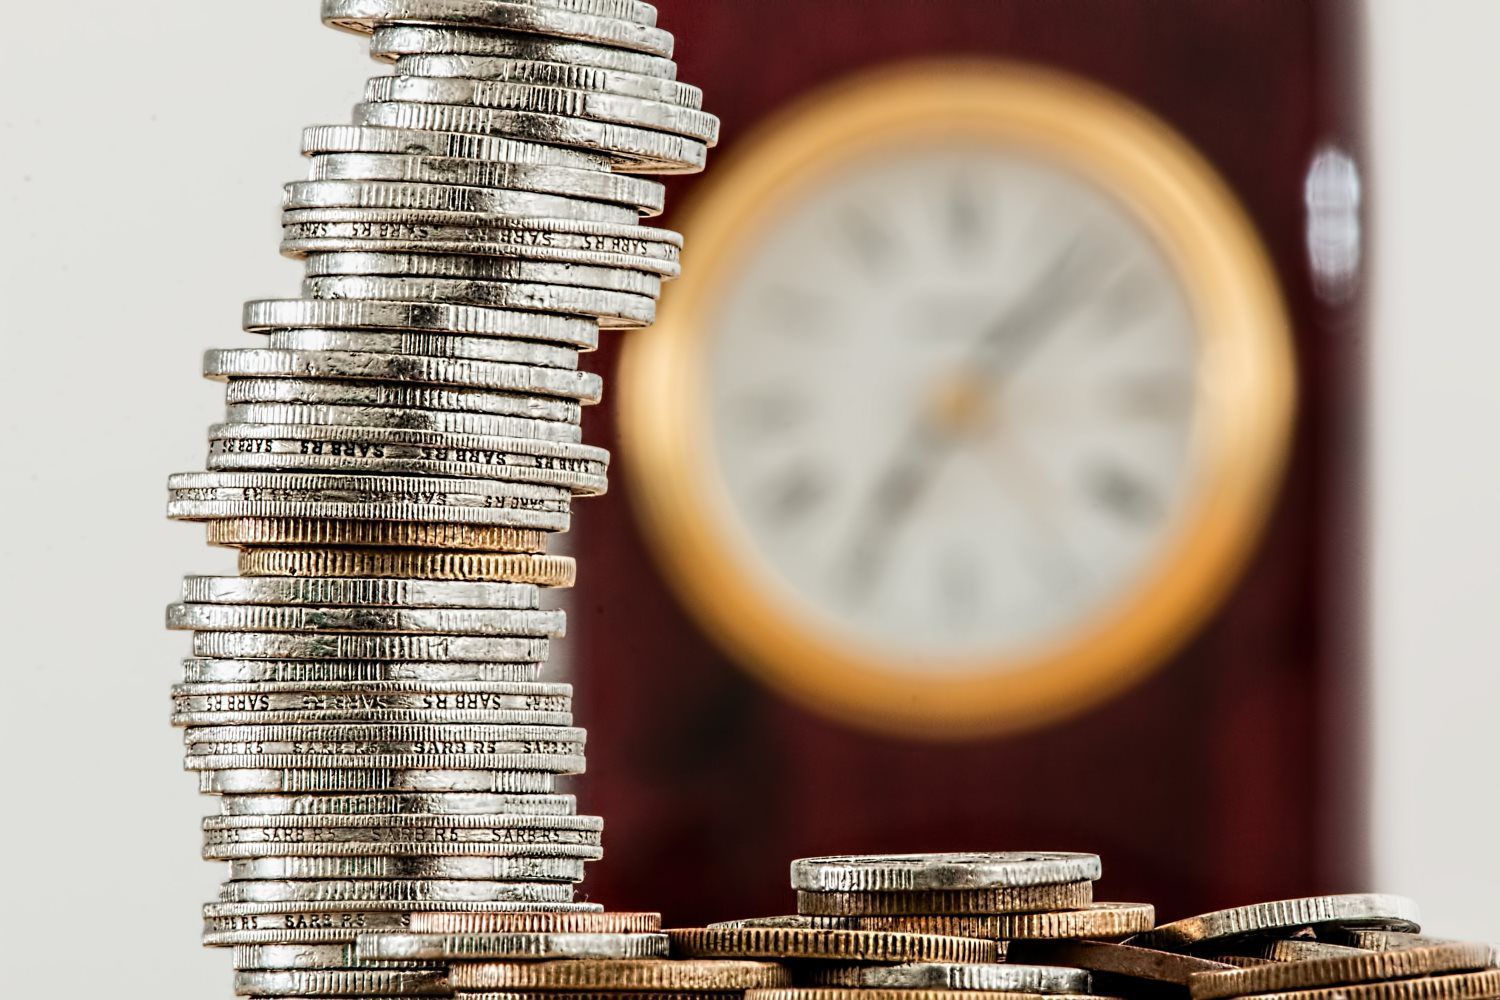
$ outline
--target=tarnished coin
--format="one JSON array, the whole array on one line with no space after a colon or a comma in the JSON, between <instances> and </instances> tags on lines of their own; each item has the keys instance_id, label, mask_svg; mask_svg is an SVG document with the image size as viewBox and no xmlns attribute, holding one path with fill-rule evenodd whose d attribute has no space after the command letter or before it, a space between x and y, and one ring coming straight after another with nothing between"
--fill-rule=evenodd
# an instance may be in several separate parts
<instances>
[{"instance_id":1,"label":"tarnished coin","mask_svg":"<svg viewBox=\"0 0 1500 1000\"><path fill-rule=\"evenodd\" d=\"M895 892L798 892L798 911L805 914L831 916L860 916L940 914L991 914L1079 909L1090 905L1093 897L1093 882L1083 881L1046 885L959 890L919 890Z\"/></svg>"},{"instance_id":2,"label":"tarnished coin","mask_svg":"<svg viewBox=\"0 0 1500 1000\"><path fill-rule=\"evenodd\" d=\"M451 992L446 971L360 969L356 970L263 970L236 971L233 985L237 994L259 997L345 997L446 996Z\"/></svg>"},{"instance_id":3,"label":"tarnished coin","mask_svg":"<svg viewBox=\"0 0 1500 1000\"><path fill-rule=\"evenodd\" d=\"M1256 904L1214 912L1169 923L1137 936L1130 943L1148 947L1171 949L1190 947L1203 942L1255 933L1280 932L1310 927L1362 927L1415 932L1420 930L1418 908L1412 900L1399 896L1380 894L1347 894L1304 898Z\"/></svg>"},{"instance_id":4,"label":"tarnished coin","mask_svg":"<svg viewBox=\"0 0 1500 1000\"><path fill-rule=\"evenodd\" d=\"M1350 953L1277 962L1257 968L1198 973L1189 980L1191 995L1198 1000L1208 1000L1253 994L1305 990L1315 988L1481 970L1495 965L1494 948L1489 944L1455 942L1401 950L1367 952L1349 948Z\"/></svg>"},{"instance_id":5,"label":"tarnished coin","mask_svg":"<svg viewBox=\"0 0 1500 1000\"><path fill-rule=\"evenodd\" d=\"M674 954L693 958L812 959L848 962L984 962L997 960L998 950L994 941L926 934L862 930L744 927L740 928L701 928L669 930Z\"/></svg>"},{"instance_id":6,"label":"tarnished coin","mask_svg":"<svg viewBox=\"0 0 1500 1000\"><path fill-rule=\"evenodd\" d=\"M1500 970L1487 971L1343 985L1318 989L1281 991L1256 994L1258 1000L1478 1000L1500 996ZM1276 962L1259 968L1277 968Z\"/></svg>"},{"instance_id":7,"label":"tarnished coin","mask_svg":"<svg viewBox=\"0 0 1500 1000\"><path fill-rule=\"evenodd\" d=\"M1232 966L1200 957L1115 943L1068 939L1038 940L1012 941L1006 960L1053 964L1073 967L1111 976L1186 986L1193 975L1232 971Z\"/></svg>"},{"instance_id":8,"label":"tarnished coin","mask_svg":"<svg viewBox=\"0 0 1500 1000\"><path fill-rule=\"evenodd\" d=\"M661 933L617 934L603 933L577 934L530 932L475 934L423 933L372 935L358 939L358 955L365 961L405 960L461 960L466 963L480 959L533 960L550 959L635 959L665 957L668 949L667 935Z\"/></svg>"},{"instance_id":9,"label":"tarnished coin","mask_svg":"<svg viewBox=\"0 0 1500 1000\"><path fill-rule=\"evenodd\" d=\"M207 526L209 544L237 547L246 546L299 546L456 549L470 552L541 553L546 549L547 533L484 525L434 524L370 521L311 520L287 518L240 518L211 521Z\"/></svg>"},{"instance_id":10,"label":"tarnished coin","mask_svg":"<svg viewBox=\"0 0 1500 1000\"><path fill-rule=\"evenodd\" d=\"M662 929L660 913L641 912L603 911L599 912L524 913L478 912L449 913L437 912L414 914L410 929L415 932L461 934L532 933L592 934L596 933L629 934L658 932Z\"/></svg>"},{"instance_id":11,"label":"tarnished coin","mask_svg":"<svg viewBox=\"0 0 1500 1000\"><path fill-rule=\"evenodd\" d=\"M279 299L249 301L244 304L242 326L251 333L290 329L400 330L526 339L572 346L583 351L598 347L598 326L590 320L546 313L513 311L451 304L392 301ZM424 133L431 140L439 137Z\"/></svg>"},{"instance_id":12,"label":"tarnished coin","mask_svg":"<svg viewBox=\"0 0 1500 1000\"><path fill-rule=\"evenodd\" d=\"M1423 935L1416 933L1352 927L1329 927L1319 929L1319 936L1334 943L1366 950L1383 951L1451 944L1456 942L1450 940Z\"/></svg>"},{"instance_id":13,"label":"tarnished coin","mask_svg":"<svg viewBox=\"0 0 1500 1000\"><path fill-rule=\"evenodd\" d=\"M1009 940L1087 938L1120 938L1139 933L1154 924L1154 909L1150 904L1103 902L1096 902L1083 909L1067 911L976 915L950 915L878 916L845 918L854 926L869 929L950 934Z\"/></svg>"},{"instance_id":14,"label":"tarnished coin","mask_svg":"<svg viewBox=\"0 0 1500 1000\"><path fill-rule=\"evenodd\" d=\"M492 792L509 794L552 793L555 773L536 769L475 769L466 756L446 757L422 757L414 768L353 762L340 767L343 762L303 756L300 764L265 765L208 770L199 774L199 787L205 794L282 794L384 792Z\"/></svg>"},{"instance_id":15,"label":"tarnished coin","mask_svg":"<svg viewBox=\"0 0 1500 1000\"><path fill-rule=\"evenodd\" d=\"M235 880L291 879L370 880L475 880L481 883L504 883L520 881L579 882L584 876L584 860L571 858L491 857L429 857L346 856L342 857L265 857L230 861L231 878Z\"/></svg>"},{"instance_id":16,"label":"tarnished coin","mask_svg":"<svg viewBox=\"0 0 1500 1000\"><path fill-rule=\"evenodd\" d=\"M460 990L496 990L525 992L566 991L569 995L581 991L638 993L644 991L669 993L690 992L717 993L790 985L790 971L779 963L729 960L653 960L649 959L581 961L508 962L500 963L466 962L454 967L453 988Z\"/></svg>"},{"instance_id":17,"label":"tarnished coin","mask_svg":"<svg viewBox=\"0 0 1500 1000\"><path fill-rule=\"evenodd\" d=\"M430 580L507 581L546 587L572 587L576 578L576 563L572 557L513 554L367 549L299 549L259 547L242 551L239 560L240 573L250 576L323 576L409 578Z\"/></svg>"},{"instance_id":18,"label":"tarnished coin","mask_svg":"<svg viewBox=\"0 0 1500 1000\"><path fill-rule=\"evenodd\" d=\"M791 863L792 888L806 892L894 892L972 889L1050 885L1097 880L1102 870L1098 855L1049 852L994 852L914 855L837 856L800 859Z\"/></svg>"},{"instance_id":19,"label":"tarnished coin","mask_svg":"<svg viewBox=\"0 0 1500 1000\"><path fill-rule=\"evenodd\" d=\"M571 883L534 881L506 882L475 880L400 879L261 879L225 881L220 890L220 901L228 903L263 902L316 902L351 905L372 901L507 902L566 902L572 899L573 889Z\"/></svg>"},{"instance_id":20,"label":"tarnished coin","mask_svg":"<svg viewBox=\"0 0 1500 1000\"><path fill-rule=\"evenodd\" d=\"M903 990L914 989L1044 994L1087 994L1090 989L1089 972L1072 968L1015 964L1006 962L977 964L943 963L920 963L884 966L829 966L808 970L809 985Z\"/></svg>"}]
</instances>

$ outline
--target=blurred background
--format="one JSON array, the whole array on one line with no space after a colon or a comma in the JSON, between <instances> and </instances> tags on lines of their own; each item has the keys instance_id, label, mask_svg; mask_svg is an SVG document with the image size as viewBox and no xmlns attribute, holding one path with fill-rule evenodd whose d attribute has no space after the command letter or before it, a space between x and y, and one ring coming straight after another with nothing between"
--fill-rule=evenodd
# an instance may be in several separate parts
<instances>
[{"instance_id":1,"label":"blurred background","mask_svg":"<svg viewBox=\"0 0 1500 1000\"><path fill-rule=\"evenodd\" d=\"M673 924L789 908L785 861L818 852L1033 846L1101 852L1108 898L1150 898L1168 916L1262 898L1371 887L1417 896L1433 933L1500 939L1493 783L1499 480L1481 456L1500 415L1491 298L1500 142L1492 125L1500 6L1481 0L1411 3L894 0L658 0L686 80L703 86L726 137L706 176L676 180L671 216L691 248L658 327L590 359L611 381L589 433L618 452L614 490L581 509L571 541L582 562L566 648L591 746L581 806L608 818L607 855L584 888L611 907L663 908ZM145 0L62 21L38 4L11 13L16 49L0 68L0 163L6 531L0 534L10 690L3 732L15 791L2 846L13 861L5 919L43 978L59 962L170 998L221 988L222 957L196 949L197 912L221 873L197 862L200 813L166 709L183 642L157 625L183 571L230 572L232 559L161 515L164 475L197 466L219 393L196 381L201 350L236 343L241 300L291 291L298 270L277 256L279 184L301 172L296 139L303 124L345 120L370 68L357 41L318 28L313 5L288 0L243 11L181 0ZM77 948L84 924L110 930Z\"/></svg>"}]
</instances>

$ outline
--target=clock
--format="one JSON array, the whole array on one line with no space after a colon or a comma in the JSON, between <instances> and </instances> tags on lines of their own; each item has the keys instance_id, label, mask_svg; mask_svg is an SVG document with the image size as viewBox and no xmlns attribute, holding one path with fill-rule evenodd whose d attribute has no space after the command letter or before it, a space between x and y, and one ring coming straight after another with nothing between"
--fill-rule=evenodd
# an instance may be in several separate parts
<instances>
[{"instance_id":1,"label":"clock","mask_svg":"<svg viewBox=\"0 0 1500 1000\"><path fill-rule=\"evenodd\" d=\"M1290 325L1269 257L1231 190L1184 139L1137 103L1067 73L989 60L903 63L820 89L767 121L696 190L679 223L688 241L684 277L669 290L657 325L626 343L618 381L623 460L646 539L680 601L736 661L784 696L838 722L914 738L955 739L1048 725L1118 695L1166 660L1216 607L1254 547L1279 481L1292 427L1294 380Z\"/></svg>"}]
</instances>

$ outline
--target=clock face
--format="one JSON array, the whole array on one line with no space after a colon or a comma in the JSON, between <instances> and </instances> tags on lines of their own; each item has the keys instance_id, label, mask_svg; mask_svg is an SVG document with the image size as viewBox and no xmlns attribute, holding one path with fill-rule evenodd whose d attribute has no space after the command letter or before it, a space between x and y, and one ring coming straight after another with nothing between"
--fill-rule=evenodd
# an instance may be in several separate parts
<instances>
[{"instance_id":1,"label":"clock face","mask_svg":"<svg viewBox=\"0 0 1500 1000\"><path fill-rule=\"evenodd\" d=\"M1192 490L1198 337L1183 281L1143 223L1107 191L1055 160L997 141L946 141L867 155L805 190L757 234L704 326L709 459L722 482L739 531L787 595L849 643L900 653L912 673L993 668L984 656L1015 657L1068 636L1129 593L1163 556Z\"/></svg>"},{"instance_id":2,"label":"clock face","mask_svg":"<svg viewBox=\"0 0 1500 1000\"><path fill-rule=\"evenodd\" d=\"M684 277L667 291L658 326L627 340L620 377L622 456L646 533L685 606L738 660L790 698L847 723L946 739L1041 725L1105 700L1156 667L1210 614L1251 551L1278 480L1293 410L1290 334L1270 263L1232 194L1183 140L1134 104L1072 78L1011 65L904 68L836 87L749 139L706 185L685 222Z\"/></svg>"}]
</instances>

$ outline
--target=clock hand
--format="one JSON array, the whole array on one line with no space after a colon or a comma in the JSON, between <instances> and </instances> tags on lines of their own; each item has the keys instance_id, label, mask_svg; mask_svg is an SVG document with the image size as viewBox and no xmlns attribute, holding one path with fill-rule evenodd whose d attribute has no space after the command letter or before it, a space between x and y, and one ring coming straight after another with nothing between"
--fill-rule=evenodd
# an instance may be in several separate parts
<instances>
[{"instance_id":1,"label":"clock hand","mask_svg":"<svg viewBox=\"0 0 1500 1000\"><path fill-rule=\"evenodd\" d=\"M938 467L954 449L978 404L994 392L1045 339L1063 305L1072 305L1072 298L1061 294L1078 241L1074 240L1057 254L1021 301L1011 306L979 339L965 370L976 366L989 376L980 392L963 392L969 379L960 384L960 392L924 406L896 449L893 458L873 488L844 566L846 588L854 597L864 596L880 577L890 546L881 541L914 508L934 479ZM1010 353L992 354L997 345L1011 344Z\"/></svg>"}]
</instances>

